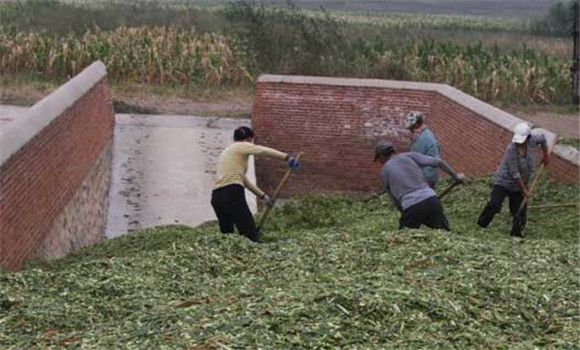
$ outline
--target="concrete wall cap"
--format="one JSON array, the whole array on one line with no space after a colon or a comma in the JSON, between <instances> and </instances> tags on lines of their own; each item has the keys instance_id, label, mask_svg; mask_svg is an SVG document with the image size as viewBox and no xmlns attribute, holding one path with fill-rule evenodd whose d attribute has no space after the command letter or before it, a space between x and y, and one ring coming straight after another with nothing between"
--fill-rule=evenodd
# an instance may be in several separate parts
<instances>
[{"instance_id":1,"label":"concrete wall cap","mask_svg":"<svg viewBox=\"0 0 580 350\"><path fill-rule=\"evenodd\" d=\"M425 83L405 81L386 80L376 79L339 78L329 77L306 76L292 75L278 75L264 74L259 76L258 83L284 83L293 84L316 85L343 86L371 87L384 88L437 91L444 85L436 83Z\"/></svg>"},{"instance_id":2,"label":"concrete wall cap","mask_svg":"<svg viewBox=\"0 0 580 350\"><path fill-rule=\"evenodd\" d=\"M565 145L556 145L553 150L553 153L558 156L570 162L579 166L580 166L580 154L579 150L573 147Z\"/></svg>"},{"instance_id":3,"label":"concrete wall cap","mask_svg":"<svg viewBox=\"0 0 580 350\"><path fill-rule=\"evenodd\" d=\"M7 127L0 130L0 165L2 165L14 154L37 135L38 133L69 108L93 87L106 76L106 69L104 64L100 61L96 61L76 76L30 108L25 115L11 122Z\"/></svg>"},{"instance_id":4,"label":"concrete wall cap","mask_svg":"<svg viewBox=\"0 0 580 350\"><path fill-rule=\"evenodd\" d=\"M448 85L441 85L441 87L438 91L440 94L480 115L496 124L512 132L516 126L516 125L526 121L480 100L455 88Z\"/></svg>"},{"instance_id":5,"label":"concrete wall cap","mask_svg":"<svg viewBox=\"0 0 580 350\"><path fill-rule=\"evenodd\" d=\"M557 135L554 133L548 130L541 128L534 128L531 132L533 136L534 135L542 134L546 137L548 148L553 150L554 151L557 140Z\"/></svg>"}]
</instances>

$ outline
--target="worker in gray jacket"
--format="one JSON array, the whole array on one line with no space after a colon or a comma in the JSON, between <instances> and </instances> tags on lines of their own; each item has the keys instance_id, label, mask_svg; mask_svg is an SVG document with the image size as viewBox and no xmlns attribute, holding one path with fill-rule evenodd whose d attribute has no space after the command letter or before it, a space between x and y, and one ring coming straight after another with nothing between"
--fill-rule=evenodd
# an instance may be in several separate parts
<instances>
[{"instance_id":1,"label":"worker in gray jacket","mask_svg":"<svg viewBox=\"0 0 580 350\"><path fill-rule=\"evenodd\" d=\"M518 211L522 202L529 196L528 187L533 174L536 161L536 151L537 147L541 147L543 151L543 157L542 161L545 165L549 164L550 159L547 145L547 141L544 135L532 135L530 126L526 123L519 123L514 130L512 141L507 147L500 165L493 178L493 187L490 195L490 199L480 215L477 222L480 227L485 228L489 225L496 214L500 212L505 198L509 197L509 206L513 219L511 232L511 236L522 237L522 232L526 224L527 216L525 204L520 213Z\"/></svg>"},{"instance_id":2,"label":"worker in gray jacket","mask_svg":"<svg viewBox=\"0 0 580 350\"><path fill-rule=\"evenodd\" d=\"M375 147L375 161L380 161L383 165L381 174L386 190L394 204L402 214L399 229L406 228L418 228L422 225L437 229L451 230L449 224L439 200L435 192L428 184L423 173L423 167L439 167L459 182L463 182L466 177L462 174L458 174L443 160L413 152L397 154L394 145L387 141L382 141Z\"/></svg>"}]
</instances>

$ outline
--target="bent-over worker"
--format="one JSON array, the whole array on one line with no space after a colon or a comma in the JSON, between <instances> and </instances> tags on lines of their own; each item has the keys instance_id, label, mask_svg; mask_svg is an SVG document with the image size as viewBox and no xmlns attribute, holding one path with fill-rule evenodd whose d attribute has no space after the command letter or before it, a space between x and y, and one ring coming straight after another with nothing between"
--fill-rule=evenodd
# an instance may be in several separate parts
<instances>
[{"instance_id":1,"label":"bent-over worker","mask_svg":"<svg viewBox=\"0 0 580 350\"><path fill-rule=\"evenodd\" d=\"M459 182L463 182L466 177L462 174L458 174L443 160L413 152L397 154L394 145L387 141L381 141L375 148L375 160L383 164L381 175L386 189L393 203L402 214L399 221L399 229L405 228L418 228L422 225L437 229L451 230L449 224L439 200L435 192L428 184L423 174L423 168L428 166L441 168Z\"/></svg>"}]
</instances>

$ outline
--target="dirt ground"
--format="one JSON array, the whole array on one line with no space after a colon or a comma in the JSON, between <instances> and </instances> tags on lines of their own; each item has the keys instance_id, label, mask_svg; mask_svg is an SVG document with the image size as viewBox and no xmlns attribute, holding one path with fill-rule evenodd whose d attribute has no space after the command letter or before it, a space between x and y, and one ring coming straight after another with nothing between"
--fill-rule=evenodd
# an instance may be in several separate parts
<instances>
[{"instance_id":1,"label":"dirt ground","mask_svg":"<svg viewBox=\"0 0 580 350\"><path fill-rule=\"evenodd\" d=\"M181 115L196 116L211 116L237 118L250 118L253 101L253 92L249 89L238 88L226 89L201 89L190 91L184 91L184 89L164 89L159 93L159 88L154 86L133 85L121 86L114 86L110 88L114 102L115 112L120 113ZM58 88L58 84L21 81L0 81L0 105L23 106L31 106Z\"/></svg>"},{"instance_id":2,"label":"dirt ground","mask_svg":"<svg viewBox=\"0 0 580 350\"><path fill-rule=\"evenodd\" d=\"M561 137L570 138L580 138L580 117L578 114L574 115L570 114L557 114L545 112L537 112L535 113L531 113L519 115L522 118L534 124L534 126L541 127L556 133Z\"/></svg>"},{"instance_id":3,"label":"dirt ground","mask_svg":"<svg viewBox=\"0 0 580 350\"><path fill-rule=\"evenodd\" d=\"M253 98L249 97L231 97L227 98L222 101L195 101L185 98L157 96L150 96L146 99L135 97L124 97L120 100L129 108L134 108L138 113L140 109L147 114L195 115L193 116L211 116L241 118L250 118L253 102ZM133 112L129 110L124 112Z\"/></svg>"}]
</instances>

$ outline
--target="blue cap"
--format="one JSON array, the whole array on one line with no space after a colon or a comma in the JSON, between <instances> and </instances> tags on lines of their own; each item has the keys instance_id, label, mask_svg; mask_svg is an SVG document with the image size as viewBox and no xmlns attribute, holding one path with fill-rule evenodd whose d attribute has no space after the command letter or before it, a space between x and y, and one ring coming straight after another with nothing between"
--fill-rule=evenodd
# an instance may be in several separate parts
<instances>
[{"instance_id":1,"label":"blue cap","mask_svg":"<svg viewBox=\"0 0 580 350\"><path fill-rule=\"evenodd\" d=\"M393 144L389 141L381 141L376 145L375 150L375 154L374 161L376 161L379 157L379 156L383 155L387 156L395 152L395 148Z\"/></svg>"}]
</instances>

